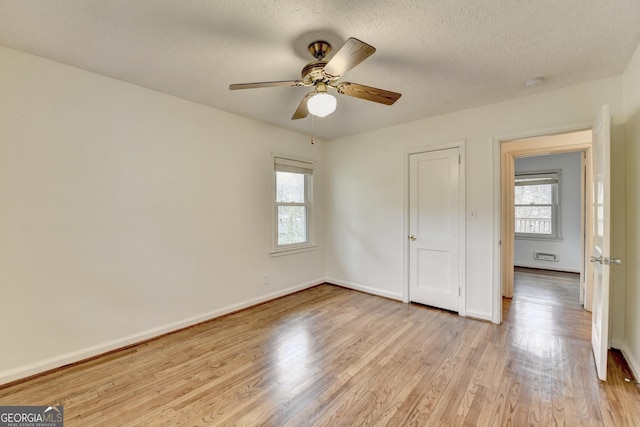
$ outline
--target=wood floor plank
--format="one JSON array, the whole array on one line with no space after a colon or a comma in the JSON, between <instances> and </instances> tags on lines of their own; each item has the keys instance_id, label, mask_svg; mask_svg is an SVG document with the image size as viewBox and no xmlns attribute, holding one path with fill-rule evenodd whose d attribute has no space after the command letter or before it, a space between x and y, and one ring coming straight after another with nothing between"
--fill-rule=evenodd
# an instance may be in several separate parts
<instances>
[{"instance_id":1,"label":"wood floor plank","mask_svg":"<svg viewBox=\"0 0 640 427\"><path fill-rule=\"evenodd\" d=\"M507 425L548 426L640 426L640 388L623 380L631 375L619 352L612 352L609 362L609 381L602 383L597 379L590 344L590 315L579 306L577 275L521 270L516 272L514 299L504 299L502 326L463 318L452 313L414 304L405 304L329 285L322 285L115 352L0 388L0 405L65 405L65 426L174 426L178 425L247 426L494 426Z\"/></svg>"}]
</instances>

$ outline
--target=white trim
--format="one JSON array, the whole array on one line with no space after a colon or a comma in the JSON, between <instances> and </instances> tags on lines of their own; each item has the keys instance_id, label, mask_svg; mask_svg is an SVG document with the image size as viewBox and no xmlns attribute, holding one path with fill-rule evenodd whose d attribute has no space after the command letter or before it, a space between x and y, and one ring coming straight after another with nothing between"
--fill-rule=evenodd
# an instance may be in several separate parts
<instances>
[{"instance_id":1,"label":"white trim","mask_svg":"<svg viewBox=\"0 0 640 427\"><path fill-rule=\"evenodd\" d=\"M326 283L345 288L362 292L373 295L395 300L403 302L403 294L385 291L367 286L357 284L350 282L340 280L331 278L326 278Z\"/></svg>"},{"instance_id":2,"label":"white trim","mask_svg":"<svg viewBox=\"0 0 640 427\"><path fill-rule=\"evenodd\" d=\"M314 192L313 188L315 184L313 177L313 171L317 162L279 154L271 153L272 159L272 192L271 196L272 200L272 239L270 256L277 256L293 254L315 249L314 202ZM287 245L278 245L278 206L306 206L306 241ZM284 172L290 172L304 174L305 198L305 203L280 203L276 202L277 171Z\"/></svg>"},{"instance_id":3,"label":"white trim","mask_svg":"<svg viewBox=\"0 0 640 427\"><path fill-rule=\"evenodd\" d=\"M501 259L501 176L501 141L508 138L494 137L492 142L493 150L492 162L493 176L493 191L492 195L493 205L493 241L492 262L493 266L492 277L492 294L491 321L495 324L502 324L502 300L501 277L502 264Z\"/></svg>"},{"instance_id":4,"label":"white trim","mask_svg":"<svg viewBox=\"0 0 640 427\"><path fill-rule=\"evenodd\" d=\"M410 214L409 209L409 173L410 155L415 154L444 150L454 148L458 148L460 157L459 166L459 218L458 222L460 227L459 232L459 284L460 294L458 300L458 314L463 317L467 315L466 303L466 195L466 140L440 144L409 148L404 151L404 195L403 199L404 213L404 223L403 227L405 239L405 243L403 247L404 268L403 277L404 282L402 296L402 301L409 304L409 287L410 283L409 272L409 218Z\"/></svg>"},{"instance_id":5,"label":"white trim","mask_svg":"<svg viewBox=\"0 0 640 427\"><path fill-rule=\"evenodd\" d=\"M298 246L287 248L282 247L278 249L270 251L270 257L276 257L305 252L312 251L316 249L318 245L312 244L306 244L303 246Z\"/></svg>"},{"instance_id":6,"label":"white trim","mask_svg":"<svg viewBox=\"0 0 640 427\"><path fill-rule=\"evenodd\" d=\"M521 234L517 234L513 237L517 240L541 241L550 242L563 242L565 238L561 237L545 237L545 235L532 234L532 235Z\"/></svg>"},{"instance_id":7,"label":"white trim","mask_svg":"<svg viewBox=\"0 0 640 427\"><path fill-rule=\"evenodd\" d=\"M632 372L637 382L640 378L640 362L634 356L632 351L626 343L622 343L620 349Z\"/></svg>"},{"instance_id":8,"label":"white trim","mask_svg":"<svg viewBox=\"0 0 640 427\"><path fill-rule=\"evenodd\" d=\"M484 312L484 313L467 310L466 315L466 317L470 318L475 319L492 322L492 316L490 312Z\"/></svg>"},{"instance_id":9,"label":"white trim","mask_svg":"<svg viewBox=\"0 0 640 427\"><path fill-rule=\"evenodd\" d=\"M325 279L319 279L278 291L249 300L197 315L179 321L121 338L109 341L89 347L9 370L0 373L0 385L15 381L67 365L79 362L112 351L136 344L207 321L281 297L325 283Z\"/></svg>"},{"instance_id":10,"label":"white trim","mask_svg":"<svg viewBox=\"0 0 640 427\"><path fill-rule=\"evenodd\" d=\"M624 343L621 341L611 338L609 344L609 349L617 349L621 350Z\"/></svg>"},{"instance_id":11,"label":"white trim","mask_svg":"<svg viewBox=\"0 0 640 427\"><path fill-rule=\"evenodd\" d=\"M571 269L560 267L552 266L554 267L548 267L523 263L519 263L513 266L515 267L526 268L538 270L554 271L561 272L576 274L580 275L580 271L576 271Z\"/></svg>"},{"instance_id":12,"label":"white trim","mask_svg":"<svg viewBox=\"0 0 640 427\"><path fill-rule=\"evenodd\" d=\"M590 122L580 122L533 129L494 135L492 138L493 154L493 241L493 265L492 316L492 322L498 324L502 323L502 297L501 274L502 265L501 256L501 202L500 198L501 180L501 142L506 141L545 136L564 133L576 132L589 129L594 125Z\"/></svg>"}]
</instances>

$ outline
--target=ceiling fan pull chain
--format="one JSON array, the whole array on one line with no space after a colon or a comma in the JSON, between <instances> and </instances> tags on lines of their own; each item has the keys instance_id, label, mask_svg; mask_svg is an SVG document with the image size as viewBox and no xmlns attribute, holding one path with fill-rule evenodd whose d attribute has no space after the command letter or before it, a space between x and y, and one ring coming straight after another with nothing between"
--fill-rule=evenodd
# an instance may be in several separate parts
<instances>
[{"instance_id":1,"label":"ceiling fan pull chain","mask_svg":"<svg viewBox=\"0 0 640 427\"><path fill-rule=\"evenodd\" d=\"M314 145L315 143L314 134L315 136L314 125L314 115L311 115L311 145Z\"/></svg>"}]
</instances>

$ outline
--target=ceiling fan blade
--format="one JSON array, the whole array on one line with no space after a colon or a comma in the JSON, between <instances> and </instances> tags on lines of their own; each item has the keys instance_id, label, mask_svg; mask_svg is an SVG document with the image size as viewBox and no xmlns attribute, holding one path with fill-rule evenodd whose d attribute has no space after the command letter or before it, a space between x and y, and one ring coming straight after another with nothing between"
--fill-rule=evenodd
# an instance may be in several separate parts
<instances>
[{"instance_id":1,"label":"ceiling fan blade","mask_svg":"<svg viewBox=\"0 0 640 427\"><path fill-rule=\"evenodd\" d=\"M324 68L324 72L334 77L341 76L354 67L373 54L377 50L373 47L355 38L349 38L338 51L329 61Z\"/></svg>"},{"instance_id":2,"label":"ceiling fan blade","mask_svg":"<svg viewBox=\"0 0 640 427\"><path fill-rule=\"evenodd\" d=\"M310 92L303 97L297 109L292 117L292 120L296 120L299 119L304 118L309 114L307 106L307 102L309 98L313 95L314 95L315 91L311 92Z\"/></svg>"},{"instance_id":3,"label":"ceiling fan blade","mask_svg":"<svg viewBox=\"0 0 640 427\"><path fill-rule=\"evenodd\" d=\"M400 93L385 90L354 83L347 82L343 82L334 86L338 93L387 105L392 105L401 97Z\"/></svg>"},{"instance_id":4,"label":"ceiling fan blade","mask_svg":"<svg viewBox=\"0 0 640 427\"><path fill-rule=\"evenodd\" d=\"M229 87L230 90L246 89L256 88L275 87L285 87L300 86L304 86L303 82L299 80L292 80L288 81L281 81L263 82L249 83L235 84L231 84Z\"/></svg>"}]
</instances>

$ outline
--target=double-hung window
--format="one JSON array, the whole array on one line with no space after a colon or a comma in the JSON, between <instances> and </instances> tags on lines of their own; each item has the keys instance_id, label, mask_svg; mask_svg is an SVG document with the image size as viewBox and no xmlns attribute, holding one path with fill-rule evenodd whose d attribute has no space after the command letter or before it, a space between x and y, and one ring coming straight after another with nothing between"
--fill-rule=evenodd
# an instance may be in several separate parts
<instances>
[{"instance_id":1,"label":"double-hung window","mask_svg":"<svg viewBox=\"0 0 640 427\"><path fill-rule=\"evenodd\" d=\"M300 160L274 156L275 193L274 202L275 231L274 236L274 252L279 252L287 250L304 248L312 245L311 235L312 181L314 163Z\"/></svg>"},{"instance_id":2,"label":"double-hung window","mask_svg":"<svg viewBox=\"0 0 640 427\"><path fill-rule=\"evenodd\" d=\"M559 238L558 209L558 172L546 172L544 173L517 173L515 177L515 229L516 237L545 238Z\"/></svg>"}]
</instances>

